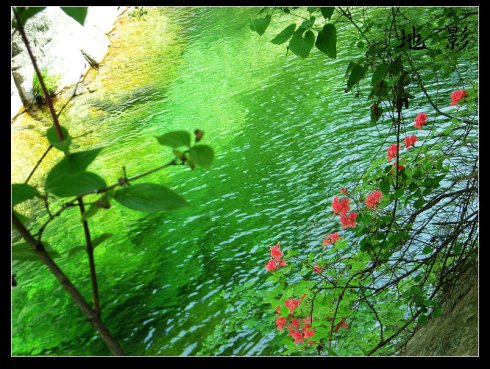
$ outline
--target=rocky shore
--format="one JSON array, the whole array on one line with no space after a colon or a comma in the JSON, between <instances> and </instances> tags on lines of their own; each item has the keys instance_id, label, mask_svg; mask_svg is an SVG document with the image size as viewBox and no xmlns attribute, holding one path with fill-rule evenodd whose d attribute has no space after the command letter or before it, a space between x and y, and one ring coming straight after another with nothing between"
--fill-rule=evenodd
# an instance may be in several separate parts
<instances>
[{"instance_id":1,"label":"rocky shore","mask_svg":"<svg viewBox=\"0 0 490 369\"><path fill-rule=\"evenodd\" d=\"M88 7L86 16L83 26L57 6L49 6L42 11L29 18L25 25L25 30L40 69L46 71L47 74L56 78L56 93L82 80L91 66L90 60L100 64L109 51L111 44L107 34L113 30L116 19L128 8L113 6L96 6ZM11 119L35 101L33 89L33 78L35 73L24 44L18 31L12 29L11 60ZM13 11L10 15L13 19Z\"/></svg>"}]
</instances>

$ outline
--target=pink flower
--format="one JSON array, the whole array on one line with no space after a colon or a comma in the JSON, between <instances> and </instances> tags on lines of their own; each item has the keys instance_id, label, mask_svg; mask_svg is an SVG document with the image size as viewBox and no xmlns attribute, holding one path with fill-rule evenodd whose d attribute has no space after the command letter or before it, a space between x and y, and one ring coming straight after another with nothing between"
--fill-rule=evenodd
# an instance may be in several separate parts
<instances>
[{"instance_id":1,"label":"pink flower","mask_svg":"<svg viewBox=\"0 0 490 369\"><path fill-rule=\"evenodd\" d=\"M286 322L286 318L282 317L278 317L275 322L276 322L277 329L280 331L285 327Z\"/></svg>"},{"instance_id":2,"label":"pink flower","mask_svg":"<svg viewBox=\"0 0 490 369\"><path fill-rule=\"evenodd\" d=\"M404 167L403 165L399 164L398 167L398 171L401 171ZM394 163L393 166L394 167L396 166L396 163ZM394 170L393 168L391 171L393 174L393 170Z\"/></svg>"},{"instance_id":3,"label":"pink flower","mask_svg":"<svg viewBox=\"0 0 490 369\"><path fill-rule=\"evenodd\" d=\"M272 271L277 269L279 267L286 267L287 263L282 259L283 255L282 251L280 249L280 242L279 240L276 246L270 246L270 251L272 259L266 264L266 268L268 271Z\"/></svg>"},{"instance_id":4,"label":"pink flower","mask_svg":"<svg viewBox=\"0 0 490 369\"><path fill-rule=\"evenodd\" d=\"M468 96L467 92L463 89L462 90L458 90L454 91L451 95L451 101L450 105L458 105L459 100L463 99L464 97Z\"/></svg>"},{"instance_id":5,"label":"pink flower","mask_svg":"<svg viewBox=\"0 0 490 369\"><path fill-rule=\"evenodd\" d=\"M315 332L315 329L313 329L309 331L306 329L306 325L303 329L303 336L305 339L308 338L313 337Z\"/></svg>"},{"instance_id":6,"label":"pink flower","mask_svg":"<svg viewBox=\"0 0 490 369\"><path fill-rule=\"evenodd\" d=\"M304 343L304 339L303 336L300 331L291 329L289 333L294 340L295 345L296 344L300 343Z\"/></svg>"},{"instance_id":7,"label":"pink flower","mask_svg":"<svg viewBox=\"0 0 490 369\"><path fill-rule=\"evenodd\" d=\"M351 201L347 198L342 198L339 202L339 197L335 196L332 203L332 208L334 213L337 214L344 214L348 211L350 210L349 201Z\"/></svg>"},{"instance_id":8,"label":"pink flower","mask_svg":"<svg viewBox=\"0 0 490 369\"><path fill-rule=\"evenodd\" d=\"M396 152L400 150L400 146L398 146L398 150L397 150L397 146L396 144L392 144L387 150L388 157L387 160L390 161L395 158L396 158L397 154L398 153Z\"/></svg>"},{"instance_id":9,"label":"pink flower","mask_svg":"<svg viewBox=\"0 0 490 369\"><path fill-rule=\"evenodd\" d=\"M299 300L298 300L289 299L285 301L285 305L289 308L291 315L295 309L298 308L299 305L301 301Z\"/></svg>"},{"instance_id":10,"label":"pink flower","mask_svg":"<svg viewBox=\"0 0 490 369\"><path fill-rule=\"evenodd\" d=\"M265 265L267 266L265 266L268 271L272 271L277 269L276 261L273 259L272 259Z\"/></svg>"},{"instance_id":11,"label":"pink flower","mask_svg":"<svg viewBox=\"0 0 490 369\"><path fill-rule=\"evenodd\" d=\"M333 244L339 239L339 237L338 233L331 233L333 234L329 234L325 235L324 242L323 240L324 245L328 245Z\"/></svg>"},{"instance_id":12,"label":"pink flower","mask_svg":"<svg viewBox=\"0 0 490 369\"><path fill-rule=\"evenodd\" d=\"M421 129L424 124L425 126L427 118L427 114L425 113L419 113L416 117L414 121L415 121L415 125L414 126L419 129Z\"/></svg>"},{"instance_id":13,"label":"pink flower","mask_svg":"<svg viewBox=\"0 0 490 369\"><path fill-rule=\"evenodd\" d=\"M291 323L290 328L291 326L297 329L299 329L301 322L299 319L293 318L291 319Z\"/></svg>"},{"instance_id":14,"label":"pink flower","mask_svg":"<svg viewBox=\"0 0 490 369\"><path fill-rule=\"evenodd\" d=\"M320 274L324 269L320 266L317 264L313 267L313 271L316 273Z\"/></svg>"},{"instance_id":15,"label":"pink flower","mask_svg":"<svg viewBox=\"0 0 490 369\"><path fill-rule=\"evenodd\" d=\"M411 147L414 146L415 142L418 140L416 136L414 135L410 135L412 136L407 136L404 140L405 145L407 150Z\"/></svg>"},{"instance_id":16,"label":"pink flower","mask_svg":"<svg viewBox=\"0 0 490 369\"><path fill-rule=\"evenodd\" d=\"M342 229L349 228L353 228L356 226L356 222L355 221L358 214L358 212L353 212L349 214L350 215L345 214L341 216L340 221L342 224Z\"/></svg>"},{"instance_id":17,"label":"pink flower","mask_svg":"<svg viewBox=\"0 0 490 369\"><path fill-rule=\"evenodd\" d=\"M270 246L270 250L272 258L278 261L282 258L283 254L280 249L280 242L279 240L276 246Z\"/></svg>"},{"instance_id":18,"label":"pink flower","mask_svg":"<svg viewBox=\"0 0 490 369\"><path fill-rule=\"evenodd\" d=\"M366 200L366 204L368 208L370 208L375 209L377 206L382 196L382 192L378 190L376 190L367 196Z\"/></svg>"}]
</instances>

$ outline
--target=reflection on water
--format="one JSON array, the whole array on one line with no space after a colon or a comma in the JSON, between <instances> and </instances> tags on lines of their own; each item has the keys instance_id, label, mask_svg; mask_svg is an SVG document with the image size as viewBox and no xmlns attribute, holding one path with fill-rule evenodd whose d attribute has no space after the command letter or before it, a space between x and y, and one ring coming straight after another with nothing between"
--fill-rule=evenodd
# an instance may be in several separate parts
<instances>
[{"instance_id":1,"label":"reflection on water","mask_svg":"<svg viewBox=\"0 0 490 369\"><path fill-rule=\"evenodd\" d=\"M164 183L184 195L193 207L170 214L145 214L114 205L110 210L98 213L90 223L93 235L109 232L115 235L95 250L104 321L130 355L195 355L216 325L235 313L234 309L240 302L222 298L222 293L251 281L259 284L264 280L268 246L280 240L284 250L303 243L305 250L319 245L326 230L324 211L331 193L342 187L371 157L384 138L369 122L369 106L343 92L345 67L356 52L343 45L336 60L328 60L319 51L313 51L307 60L285 54L285 48L267 42L285 26L278 20L262 38L248 28L249 16L257 10L249 8L151 8L147 19L139 21L124 19L114 32L112 50L100 70L89 75L90 87L63 112L61 119L74 136L90 129L94 132L77 140L81 150L91 147L105 147L90 169L102 173L108 184L118 179L125 164L129 176L142 172L170 159L172 153L156 143L155 136L174 129L192 130L199 128L206 132L204 140L214 148L217 158L212 169L191 171L175 168L151 175L147 181ZM107 354L105 346L46 270L34 264L16 267L19 285L13 292L13 354L83 355ZM76 211L69 211L51 225L45 236L52 246L61 252L84 242ZM38 158L43 152L41 132L34 138L13 134L13 178L23 181L33 164L24 160L26 151ZM267 343L274 335L263 337L250 330L243 330L217 354L236 355L268 355ZM60 260L60 265L88 297L90 290L85 255ZM45 173L58 157L52 156L40 171Z\"/></svg>"}]
</instances>

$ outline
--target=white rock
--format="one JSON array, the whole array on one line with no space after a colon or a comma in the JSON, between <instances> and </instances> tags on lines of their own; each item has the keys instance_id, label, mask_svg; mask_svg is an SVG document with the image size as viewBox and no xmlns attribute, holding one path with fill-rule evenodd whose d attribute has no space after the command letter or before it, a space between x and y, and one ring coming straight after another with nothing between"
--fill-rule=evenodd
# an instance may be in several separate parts
<instances>
[{"instance_id":1,"label":"white rock","mask_svg":"<svg viewBox=\"0 0 490 369\"><path fill-rule=\"evenodd\" d=\"M83 26L67 14L59 7L51 6L29 18L25 25L26 34L40 69L46 69L48 74L58 76L58 92L63 88L77 83L91 66L82 54L82 50L97 62L101 62L107 53L110 42L105 33L111 30L118 15L118 7L88 7L87 16ZM34 71L26 49L18 32L14 32L12 39L12 74L18 88L21 100L27 105L34 100L32 85Z\"/></svg>"},{"instance_id":2,"label":"white rock","mask_svg":"<svg viewBox=\"0 0 490 369\"><path fill-rule=\"evenodd\" d=\"M17 87L15 84L12 74L11 75L11 119L20 111L23 106L23 105L18 92Z\"/></svg>"}]
</instances>

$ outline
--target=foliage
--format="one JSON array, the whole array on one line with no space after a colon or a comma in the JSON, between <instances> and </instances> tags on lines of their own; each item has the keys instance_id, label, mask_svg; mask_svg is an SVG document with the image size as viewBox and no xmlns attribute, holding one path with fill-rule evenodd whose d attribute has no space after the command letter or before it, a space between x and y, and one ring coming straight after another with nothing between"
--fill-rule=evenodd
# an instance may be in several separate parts
<instances>
[{"instance_id":1,"label":"foliage","mask_svg":"<svg viewBox=\"0 0 490 369\"><path fill-rule=\"evenodd\" d=\"M47 69L43 69L41 72L42 77L46 87L49 95L52 97L54 96L59 82L59 76L48 73ZM45 100L41 85L37 76L37 74L34 74L33 79L33 91L36 101L40 102L45 103Z\"/></svg>"},{"instance_id":2,"label":"foliage","mask_svg":"<svg viewBox=\"0 0 490 369\"><path fill-rule=\"evenodd\" d=\"M247 301L254 301L251 311L263 311L264 303L269 305L269 318L259 317L252 312L217 327L214 337L207 340L203 354L217 349L212 340L223 342L244 319L252 325L266 318L270 325L265 329L256 326L255 331L265 337L276 329L276 335L270 342L281 355L390 355L397 351L418 327L441 315L441 307L454 282L467 266L476 261L478 246L478 213L477 84L467 85L457 66L476 60L475 43L459 54L448 48L442 30L456 25L468 31L470 40L476 33L475 10L471 8L449 8L425 10L397 8L374 9L339 7L326 9L312 8L282 8L262 9L271 16L278 10L291 19L303 19L302 25L290 24L271 40L273 44L282 44L289 40L288 49L305 60L310 54L313 44L330 58L336 58L337 25L342 25L342 32L348 32L348 25L357 32L358 41L353 42L365 54L346 65L346 91L360 97L362 91L369 91L371 123L390 127L385 142L362 175L334 193L325 237L316 248L303 251L302 247L291 247L283 252L278 244L270 247L270 260L264 263L268 277L250 291L239 290ZM422 35L432 22L441 28L426 41L429 50L414 49L399 42L402 28L405 36L413 24ZM455 74L459 76L454 92L447 91L434 102L426 85ZM425 100L432 106L431 112L416 111Z\"/></svg>"},{"instance_id":3,"label":"foliage","mask_svg":"<svg viewBox=\"0 0 490 369\"><path fill-rule=\"evenodd\" d=\"M148 13L148 11L143 8L145 7L134 6L136 7L131 7L131 9L128 13L128 17L131 19L145 20L145 17Z\"/></svg>"},{"instance_id":4,"label":"foliage","mask_svg":"<svg viewBox=\"0 0 490 369\"><path fill-rule=\"evenodd\" d=\"M116 183L108 185L102 177L95 173L87 170L101 152L101 148L72 152L75 145L66 127L61 126L52 105L51 99L56 88L56 78L43 70L38 79L38 73L34 78L33 84L36 97L47 103L50 110L53 126L46 131L46 138L50 145L48 151L53 147L63 153L63 157L48 171L43 187L36 187L26 183L12 183L12 219L16 230L13 234L13 239L23 238L25 242L17 242L12 247L13 259L17 262L42 261L70 294L72 298L100 334L113 354L123 355L124 351L112 337L100 319L101 314L93 249L111 237L111 233L104 233L94 238L90 234L89 219L100 210L109 211L113 200L125 207L136 211L151 212L173 211L190 205L185 199L172 190L160 184L134 182L155 172L171 166L188 166L192 171L197 167L209 168L214 160L214 150L209 146L201 143L204 132L198 129L194 131L194 143L190 133L185 131L168 132L156 138L160 146L164 147L171 158L167 163L128 178L125 167L123 167L123 175ZM54 249L43 240L43 233L55 218L62 216L72 207L78 207L81 215L80 221L85 237L85 246L77 245L63 254ZM93 299L92 308L52 259L69 257L83 250L87 251L88 256ZM45 208L46 214L33 221L29 230L24 223L28 220L13 209L24 206L27 201L34 201L30 205ZM29 44L23 28L26 21L40 10L32 11L26 8L14 8L16 23L31 56ZM87 8L63 8L63 10L82 24L86 16ZM46 95L40 87L43 82L47 90ZM38 70L37 62L32 58L33 67ZM147 14L141 7L140 16ZM85 211L86 204L91 206ZM173 150L168 153L168 146ZM39 162L45 158L44 154Z\"/></svg>"}]
</instances>

